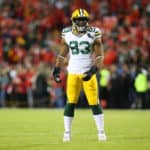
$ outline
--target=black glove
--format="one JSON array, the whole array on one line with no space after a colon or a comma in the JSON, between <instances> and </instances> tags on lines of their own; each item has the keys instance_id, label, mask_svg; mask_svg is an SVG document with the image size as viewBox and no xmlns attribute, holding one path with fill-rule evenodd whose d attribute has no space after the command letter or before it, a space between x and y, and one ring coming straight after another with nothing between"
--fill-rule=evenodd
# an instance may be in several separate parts
<instances>
[{"instance_id":1,"label":"black glove","mask_svg":"<svg viewBox=\"0 0 150 150\"><path fill-rule=\"evenodd\" d=\"M53 75L54 79L57 83L61 83L60 74L60 68L59 67L55 67L53 71Z\"/></svg>"},{"instance_id":2,"label":"black glove","mask_svg":"<svg viewBox=\"0 0 150 150\"><path fill-rule=\"evenodd\" d=\"M84 73L85 75L82 79L84 80L82 81L86 81L90 80L90 79L94 73L95 74L98 70L99 69L95 66L92 66L89 71L88 71Z\"/></svg>"}]
</instances>

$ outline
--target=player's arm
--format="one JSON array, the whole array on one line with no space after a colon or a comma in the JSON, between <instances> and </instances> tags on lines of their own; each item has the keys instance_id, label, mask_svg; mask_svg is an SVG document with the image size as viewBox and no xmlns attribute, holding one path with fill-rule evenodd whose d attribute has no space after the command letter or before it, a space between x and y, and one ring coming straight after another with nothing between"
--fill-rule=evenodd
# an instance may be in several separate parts
<instances>
[{"instance_id":1,"label":"player's arm","mask_svg":"<svg viewBox=\"0 0 150 150\"><path fill-rule=\"evenodd\" d=\"M58 83L62 82L61 81L60 76L61 67L63 66L65 57L67 56L69 50L64 38L62 38L61 43L61 49L56 59L56 64L54 68L53 73L54 80Z\"/></svg>"},{"instance_id":2,"label":"player's arm","mask_svg":"<svg viewBox=\"0 0 150 150\"><path fill-rule=\"evenodd\" d=\"M94 66L95 66L99 69L100 69L102 64L103 64L104 54L104 52L102 40L101 38L96 38L98 39L95 39L93 46L93 50L95 54L95 62Z\"/></svg>"},{"instance_id":3,"label":"player's arm","mask_svg":"<svg viewBox=\"0 0 150 150\"><path fill-rule=\"evenodd\" d=\"M64 62L64 60L68 54L68 47L64 38L62 38L61 43L61 49L56 59L56 67L60 67L61 68L63 66Z\"/></svg>"},{"instance_id":4,"label":"player's arm","mask_svg":"<svg viewBox=\"0 0 150 150\"><path fill-rule=\"evenodd\" d=\"M93 44L93 50L95 54L95 62L92 67L91 67L89 71L86 72L84 77L83 78L84 82L85 81L91 80L89 79L93 76L92 75L96 73L101 66L103 61L104 56L104 52L102 42L100 37L98 38L96 38Z\"/></svg>"}]
</instances>

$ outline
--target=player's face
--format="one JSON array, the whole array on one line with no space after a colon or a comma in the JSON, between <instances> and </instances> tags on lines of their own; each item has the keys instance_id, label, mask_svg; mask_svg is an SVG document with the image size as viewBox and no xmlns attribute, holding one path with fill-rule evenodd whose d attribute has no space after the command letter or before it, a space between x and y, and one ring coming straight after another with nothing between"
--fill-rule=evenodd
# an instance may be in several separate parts
<instances>
[{"instance_id":1,"label":"player's face","mask_svg":"<svg viewBox=\"0 0 150 150\"><path fill-rule=\"evenodd\" d=\"M74 19L74 22L77 24L75 25L82 26L86 26L88 22L88 19L86 18L76 18L78 19Z\"/></svg>"},{"instance_id":2,"label":"player's face","mask_svg":"<svg viewBox=\"0 0 150 150\"><path fill-rule=\"evenodd\" d=\"M76 27L79 32L85 32L88 24L88 19L86 18L77 18L73 20L75 21L74 22Z\"/></svg>"}]
</instances>

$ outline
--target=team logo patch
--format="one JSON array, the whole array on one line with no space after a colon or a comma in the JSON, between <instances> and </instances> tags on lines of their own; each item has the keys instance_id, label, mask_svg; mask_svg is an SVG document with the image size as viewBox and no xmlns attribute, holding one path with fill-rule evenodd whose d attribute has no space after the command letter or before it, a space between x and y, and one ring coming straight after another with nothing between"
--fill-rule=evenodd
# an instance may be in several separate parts
<instances>
[{"instance_id":1,"label":"team logo patch","mask_svg":"<svg viewBox=\"0 0 150 150\"><path fill-rule=\"evenodd\" d=\"M89 38L93 39L94 37L89 33L87 34Z\"/></svg>"}]
</instances>

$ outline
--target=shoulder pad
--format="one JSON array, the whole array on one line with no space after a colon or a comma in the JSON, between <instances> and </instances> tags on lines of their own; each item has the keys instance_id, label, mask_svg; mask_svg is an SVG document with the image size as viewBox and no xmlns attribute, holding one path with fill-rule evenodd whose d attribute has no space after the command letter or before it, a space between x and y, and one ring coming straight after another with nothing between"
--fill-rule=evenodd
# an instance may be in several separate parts
<instances>
[{"instance_id":1,"label":"shoulder pad","mask_svg":"<svg viewBox=\"0 0 150 150\"><path fill-rule=\"evenodd\" d=\"M91 32L95 32L96 28L94 27L88 27L87 31Z\"/></svg>"},{"instance_id":2,"label":"shoulder pad","mask_svg":"<svg viewBox=\"0 0 150 150\"><path fill-rule=\"evenodd\" d=\"M100 29L96 27L90 27L86 30L89 32L92 32L96 37L101 36L102 36L102 33Z\"/></svg>"},{"instance_id":3,"label":"shoulder pad","mask_svg":"<svg viewBox=\"0 0 150 150\"><path fill-rule=\"evenodd\" d=\"M65 27L67 28L63 28L62 33L62 37L64 37L66 33L67 33L73 30L72 29L71 27Z\"/></svg>"},{"instance_id":4,"label":"shoulder pad","mask_svg":"<svg viewBox=\"0 0 150 150\"><path fill-rule=\"evenodd\" d=\"M70 27L65 27L67 28L63 28L62 33L66 33L72 31L72 28Z\"/></svg>"}]
</instances>

